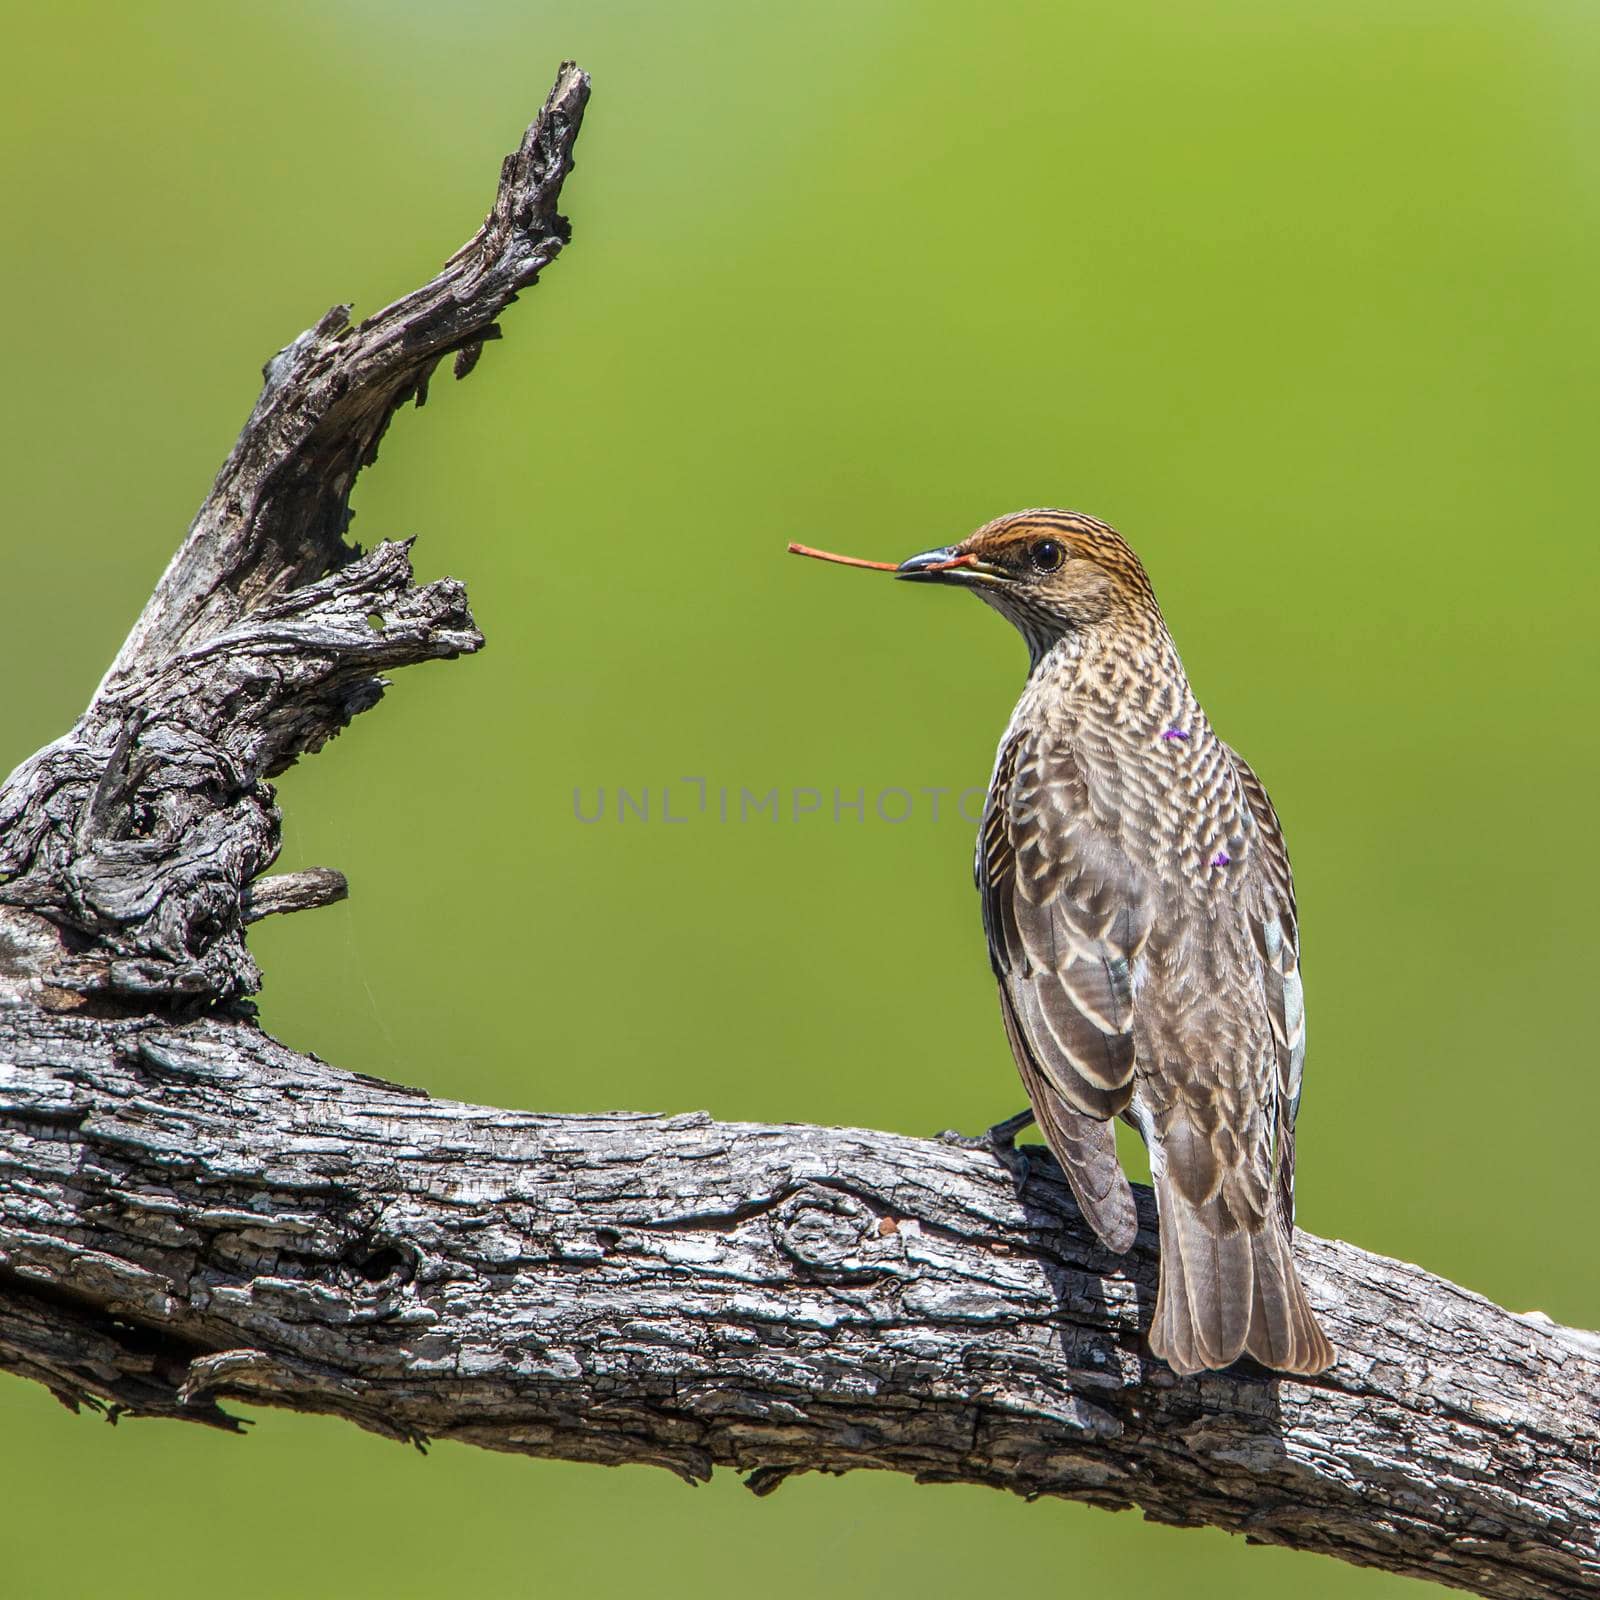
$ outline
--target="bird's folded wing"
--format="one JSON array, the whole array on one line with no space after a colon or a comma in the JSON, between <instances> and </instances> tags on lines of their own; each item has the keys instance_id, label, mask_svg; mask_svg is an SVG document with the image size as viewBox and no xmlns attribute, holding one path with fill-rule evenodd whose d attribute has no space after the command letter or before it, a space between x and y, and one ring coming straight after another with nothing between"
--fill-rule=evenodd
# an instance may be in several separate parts
<instances>
[{"instance_id":1,"label":"bird's folded wing","mask_svg":"<svg viewBox=\"0 0 1600 1600\"><path fill-rule=\"evenodd\" d=\"M1275 1162L1280 1218L1285 1229L1292 1232L1294 1212L1295 1122L1300 1101L1306 1044L1302 980L1300 975L1297 909L1288 852L1279 820L1263 785L1243 758L1228 748L1257 828L1258 854L1245 901L1252 934L1261 963L1262 983L1278 1061Z\"/></svg>"},{"instance_id":2,"label":"bird's folded wing","mask_svg":"<svg viewBox=\"0 0 1600 1600\"><path fill-rule=\"evenodd\" d=\"M1025 733L1011 740L1000 753L979 840L977 874L991 958L1000 986L1009 1039L1041 1128L1067 1172L1084 1210L1108 1244L1124 1249L1133 1236L1132 1200L1116 1161L1112 1119L1127 1108L1132 1092L1134 1063L1132 965L1150 930L1151 911L1145 886L1110 829L1095 817L1083 773L1070 750Z\"/></svg>"}]
</instances>

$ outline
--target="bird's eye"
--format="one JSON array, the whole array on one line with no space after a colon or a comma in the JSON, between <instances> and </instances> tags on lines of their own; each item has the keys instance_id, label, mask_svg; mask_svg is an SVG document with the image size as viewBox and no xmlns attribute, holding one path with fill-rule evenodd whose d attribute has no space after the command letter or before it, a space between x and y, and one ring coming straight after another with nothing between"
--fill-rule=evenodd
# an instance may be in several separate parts
<instances>
[{"instance_id":1,"label":"bird's eye","mask_svg":"<svg viewBox=\"0 0 1600 1600\"><path fill-rule=\"evenodd\" d=\"M1055 541L1046 539L1035 542L1030 548L1029 559L1035 570L1044 573L1054 572L1060 568L1064 560L1064 551L1061 545Z\"/></svg>"}]
</instances>

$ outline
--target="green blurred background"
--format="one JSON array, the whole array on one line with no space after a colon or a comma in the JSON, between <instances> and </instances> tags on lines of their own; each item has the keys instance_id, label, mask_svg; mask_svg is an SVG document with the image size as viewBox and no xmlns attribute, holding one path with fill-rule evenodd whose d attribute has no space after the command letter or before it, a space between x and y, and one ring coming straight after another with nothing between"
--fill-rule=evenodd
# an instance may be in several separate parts
<instances>
[{"instance_id":1,"label":"green blurred background","mask_svg":"<svg viewBox=\"0 0 1600 1600\"><path fill-rule=\"evenodd\" d=\"M282 782L287 864L329 863L351 876L348 904L260 929L264 1021L292 1044L453 1097L548 1109L707 1108L721 1117L977 1130L1019 1102L984 960L963 820L833 821L830 791L981 783L1025 666L1019 641L979 604L783 558L787 538L895 558L1025 504L1070 504L1115 521L1146 557L1204 704L1270 784L1293 843L1304 920L1312 1041L1301 1150L1301 1222L1572 1323L1600 1326L1593 1215L1595 890L1594 383L1600 332L1600 18L1584 0L984 4L568 1L31 7L11 15L0 161L8 196L2 770L71 724L170 554L255 396L260 363L338 299L365 313L425 278L477 223L498 166L567 54L596 79L567 205L577 236L467 382L399 419L357 496L357 538L416 534L419 570L466 578L490 647L478 658L403 674L383 706ZM1075 1507L871 1476L799 1480L759 1503L727 1476L694 1493L669 1478L437 1448L428 1459L342 1426L265 1411L245 1441L165 1424L74 1421L40 1390L0 1378L0 1541L8 1596L424 1596L968 1594L993 1584L1144 1594L1166 1579L1196 1596L1400 1594L1401 1579ZM829 810L797 821L616 822L613 791L689 776L756 790L823 787ZM572 796L603 784L612 818L580 826Z\"/></svg>"}]
</instances>

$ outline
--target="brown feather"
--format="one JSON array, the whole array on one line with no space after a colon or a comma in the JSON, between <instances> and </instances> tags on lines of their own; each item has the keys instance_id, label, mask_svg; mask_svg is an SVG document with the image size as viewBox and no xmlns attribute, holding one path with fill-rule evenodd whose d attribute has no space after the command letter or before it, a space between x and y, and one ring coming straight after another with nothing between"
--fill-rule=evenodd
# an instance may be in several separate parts
<instances>
[{"instance_id":1,"label":"brown feather","mask_svg":"<svg viewBox=\"0 0 1600 1600\"><path fill-rule=\"evenodd\" d=\"M1128 864L1107 848L1087 867L1092 851L1074 855L1063 848L1087 802L1083 780L1073 763L1043 760L1041 749L1017 740L1000 751L980 834L977 871L991 958L999 982L1006 1033L1041 1131L1061 1163L1082 1209L1109 1249L1128 1249L1137 1228L1131 1192L1117 1162L1111 1119L1128 1108L1134 1065L1130 953L1144 929L1125 912L1137 893Z\"/></svg>"},{"instance_id":2,"label":"brown feather","mask_svg":"<svg viewBox=\"0 0 1600 1600\"><path fill-rule=\"evenodd\" d=\"M1247 1352L1281 1371L1318 1372L1334 1358L1293 1269L1294 1131L1305 1046L1297 916L1284 833L1260 780L1213 731L1192 692L1142 564L1114 530L1074 513L1038 510L993 522L951 551L967 565L942 577L968 585L1019 627L1033 656L1029 680L1001 744L979 838L976 874L1007 1035L1037 1119L1089 1221L1112 1248L1124 1248L1135 1232L1131 1193L1117 1163L1110 1119L1127 1114L1150 1142L1160 1213L1161 1278L1151 1347L1182 1373L1223 1366ZM1033 561L1042 540L1052 545L1049 563Z\"/></svg>"},{"instance_id":3,"label":"brown feather","mask_svg":"<svg viewBox=\"0 0 1600 1600\"><path fill-rule=\"evenodd\" d=\"M1021 1034L1006 986L1002 983L999 990L1002 1014L1015 1059L1039 1128L1061 1167L1083 1214L1107 1248L1120 1254L1132 1247L1138 1227L1133 1195L1118 1159L1112 1122L1078 1112L1060 1096L1036 1066L1030 1048Z\"/></svg>"}]
</instances>

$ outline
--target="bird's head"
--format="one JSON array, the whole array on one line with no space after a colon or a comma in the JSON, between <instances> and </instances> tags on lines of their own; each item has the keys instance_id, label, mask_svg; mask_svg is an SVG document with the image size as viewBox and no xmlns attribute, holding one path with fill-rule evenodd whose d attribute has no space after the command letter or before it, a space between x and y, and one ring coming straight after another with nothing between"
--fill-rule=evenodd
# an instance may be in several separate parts
<instances>
[{"instance_id":1,"label":"bird's head","mask_svg":"<svg viewBox=\"0 0 1600 1600\"><path fill-rule=\"evenodd\" d=\"M1140 561L1122 537L1106 524L1077 513L1055 510L1030 510L994 520L955 545L922 552L899 564L895 576L909 581L947 584L971 589L1019 628L1036 662L1062 637L1102 627L1162 625L1153 589Z\"/></svg>"}]
</instances>

